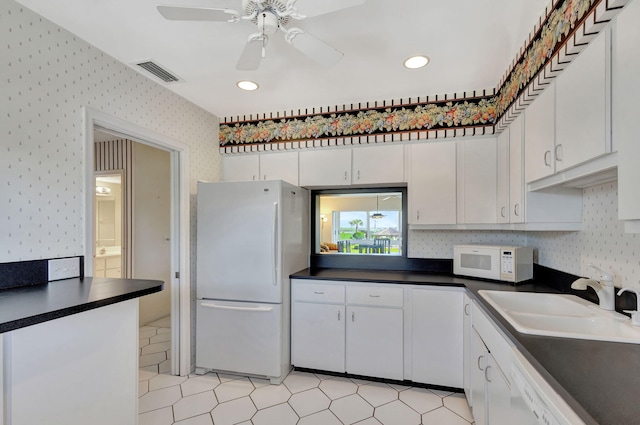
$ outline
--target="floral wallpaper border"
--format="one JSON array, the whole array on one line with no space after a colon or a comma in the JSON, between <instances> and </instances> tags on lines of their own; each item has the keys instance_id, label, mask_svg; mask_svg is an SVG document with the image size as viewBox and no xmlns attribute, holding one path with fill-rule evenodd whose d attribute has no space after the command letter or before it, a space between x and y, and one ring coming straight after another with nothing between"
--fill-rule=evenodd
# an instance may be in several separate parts
<instances>
[{"instance_id":1,"label":"floral wallpaper border","mask_svg":"<svg viewBox=\"0 0 640 425\"><path fill-rule=\"evenodd\" d=\"M456 129L476 128L480 126L494 127L517 100L526 94L528 98L536 97L537 93L526 90L541 72L556 60L556 69L545 75L545 79L556 77L555 72L560 70L570 62L572 53L561 51L569 41L579 52L587 43L576 42L577 29L582 28L581 38L593 36L609 21L628 0L558 0L550 7L546 17L534 30L531 38L522 49L522 53L507 72L496 93L477 95L474 91L471 97L448 99L438 99L431 101L370 108L277 118L267 118L244 121L225 120L220 123L219 144L226 152L228 147L342 138L360 141L361 136ZM445 132L454 136L467 133L466 131ZM587 17L591 19L589 30L586 26ZM562 61L557 59L562 55Z\"/></svg>"}]
</instances>

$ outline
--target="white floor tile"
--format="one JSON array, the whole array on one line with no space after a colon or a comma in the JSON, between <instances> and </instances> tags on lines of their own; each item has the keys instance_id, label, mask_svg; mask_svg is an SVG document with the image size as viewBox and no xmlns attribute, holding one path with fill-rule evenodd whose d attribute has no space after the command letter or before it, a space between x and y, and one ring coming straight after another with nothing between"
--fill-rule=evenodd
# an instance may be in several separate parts
<instances>
[{"instance_id":1,"label":"white floor tile","mask_svg":"<svg viewBox=\"0 0 640 425\"><path fill-rule=\"evenodd\" d=\"M171 407L167 407L160 409L151 411L146 413L142 413L138 415L138 425L170 425L174 423L173 411Z\"/></svg>"},{"instance_id":2,"label":"white floor tile","mask_svg":"<svg viewBox=\"0 0 640 425\"><path fill-rule=\"evenodd\" d=\"M143 338L139 339L139 348L141 348L147 345L149 345L150 341L150 338Z\"/></svg>"},{"instance_id":3,"label":"white floor tile","mask_svg":"<svg viewBox=\"0 0 640 425\"><path fill-rule=\"evenodd\" d=\"M158 343L151 343L141 348L141 355L147 355L156 353L165 352L171 348L171 342L160 342Z\"/></svg>"},{"instance_id":4,"label":"white floor tile","mask_svg":"<svg viewBox=\"0 0 640 425\"><path fill-rule=\"evenodd\" d=\"M454 394L443 399L444 405L447 408L465 419L469 422L473 422L474 420L468 405L466 398L464 394Z\"/></svg>"},{"instance_id":5,"label":"white floor tile","mask_svg":"<svg viewBox=\"0 0 640 425\"><path fill-rule=\"evenodd\" d=\"M428 390L435 394L442 398L446 397L452 394L454 394L453 392L452 392L432 389Z\"/></svg>"},{"instance_id":6,"label":"white floor tile","mask_svg":"<svg viewBox=\"0 0 640 425\"><path fill-rule=\"evenodd\" d=\"M469 422L464 419L460 416L444 407L442 407L422 415L422 425L469 425Z\"/></svg>"},{"instance_id":7,"label":"white floor tile","mask_svg":"<svg viewBox=\"0 0 640 425\"><path fill-rule=\"evenodd\" d=\"M158 328L157 333L158 335L165 334L169 334L171 333L171 329L169 328Z\"/></svg>"},{"instance_id":8,"label":"white floor tile","mask_svg":"<svg viewBox=\"0 0 640 425\"><path fill-rule=\"evenodd\" d=\"M266 386L271 385L271 383L270 381L271 380L252 377L251 376L250 380L253 384L255 388L260 388Z\"/></svg>"},{"instance_id":9,"label":"white floor tile","mask_svg":"<svg viewBox=\"0 0 640 425\"><path fill-rule=\"evenodd\" d=\"M415 388L415 387L399 392L399 399L417 412L421 414L431 411L443 406L442 398L423 388Z\"/></svg>"},{"instance_id":10,"label":"white floor tile","mask_svg":"<svg viewBox=\"0 0 640 425\"><path fill-rule=\"evenodd\" d=\"M181 386L183 396L189 396L198 393L212 390L218 386L220 382L216 374L209 373L205 375L199 376L196 375L189 377L189 379L182 383Z\"/></svg>"},{"instance_id":11,"label":"white floor tile","mask_svg":"<svg viewBox=\"0 0 640 425\"><path fill-rule=\"evenodd\" d=\"M263 386L253 391L250 396L258 410L284 403L288 401L291 396L291 394L285 385L270 385L268 386Z\"/></svg>"},{"instance_id":12,"label":"white floor tile","mask_svg":"<svg viewBox=\"0 0 640 425\"><path fill-rule=\"evenodd\" d=\"M342 423L331 411L327 410L323 410L323 411L301 418L297 425L342 425Z\"/></svg>"},{"instance_id":13,"label":"white floor tile","mask_svg":"<svg viewBox=\"0 0 640 425\"><path fill-rule=\"evenodd\" d=\"M144 330L140 330L139 334L139 338L142 339L146 338L150 338L156 335L157 335L156 328L151 328Z\"/></svg>"},{"instance_id":14,"label":"white floor tile","mask_svg":"<svg viewBox=\"0 0 640 425\"><path fill-rule=\"evenodd\" d=\"M140 397L145 394L149 391L149 385L148 381L144 380L138 382L138 397Z\"/></svg>"},{"instance_id":15,"label":"white floor tile","mask_svg":"<svg viewBox=\"0 0 640 425\"><path fill-rule=\"evenodd\" d=\"M178 386L187 380L188 378L184 377L168 375L163 374L159 374L149 380L149 390L152 391L173 386Z\"/></svg>"},{"instance_id":16,"label":"white floor tile","mask_svg":"<svg viewBox=\"0 0 640 425\"><path fill-rule=\"evenodd\" d=\"M313 388L308 390L291 395L293 396L289 399L289 403L298 415L298 416L303 417L328 409L331 401L319 388Z\"/></svg>"},{"instance_id":17,"label":"white floor tile","mask_svg":"<svg viewBox=\"0 0 640 425\"><path fill-rule=\"evenodd\" d=\"M233 425L241 422L250 420L257 411L253 403L250 398L248 396L226 402L222 402L213 409L211 413L215 425Z\"/></svg>"},{"instance_id":18,"label":"white floor tile","mask_svg":"<svg viewBox=\"0 0 640 425\"><path fill-rule=\"evenodd\" d=\"M157 320L146 324L146 326L153 326L163 328L170 328L171 326L171 319L170 315L165 317Z\"/></svg>"},{"instance_id":19,"label":"white floor tile","mask_svg":"<svg viewBox=\"0 0 640 425\"><path fill-rule=\"evenodd\" d=\"M157 375L157 371L150 371L145 368L139 368L138 373L138 379L139 381L148 380L156 376Z\"/></svg>"},{"instance_id":20,"label":"white floor tile","mask_svg":"<svg viewBox=\"0 0 640 425\"><path fill-rule=\"evenodd\" d=\"M333 400L344 397L348 395L355 394L358 388L351 380L344 378L335 378L324 380L320 383L319 387L329 398Z\"/></svg>"},{"instance_id":21,"label":"white floor tile","mask_svg":"<svg viewBox=\"0 0 640 425\"><path fill-rule=\"evenodd\" d=\"M163 353L156 353L147 355L143 355L139 357L139 367L143 367L147 366L156 365L166 360L166 353L162 352Z\"/></svg>"},{"instance_id":22,"label":"white floor tile","mask_svg":"<svg viewBox=\"0 0 640 425\"><path fill-rule=\"evenodd\" d=\"M377 419L384 425L394 425L398 424L409 425L421 425L421 415L400 401L397 400L376 408L374 416Z\"/></svg>"},{"instance_id":23,"label":"white floor tile","mask_svg":"<svg viewBox=\"0 0 640 425\"><path fill-rule=\"evenodd\" d=\"M150 338L149 341L152 344L164 342L170 342L171 340L171 334L169 333L162 333L164 334L159 334Z\"/></svg>"},{"instance_id":24,"label":"white floor tile","mask_svg":"<svg viewBox=\"0 0 640 425\"><path fill-rule=\"evenodd\" d=\"M382 425L380 421L379 421L374 417L372 418L368 418L353 425Z\"/></svg>"},{"instance_id":25,"label":"white floor tile","mask_svg":"<svg viewBox=\"0 0 640 425\"><path fill-rule=\"evenodd\" d=\"M139 413L144 413L165 407L171 406L179 400L182 396L179 386L170 387L161 389L155 391L151 391L139 398L139 406L138 404Z\"/></svg>"},{"instance_id":26,"label":"white floor tile","mask_svg":"<svg viewBox=\"0 0 640 425\"><path fill-rule=\"evenodd\" d=\"M175 425L213 425L213 421L211 415L209 414L205 414L195 417L186 419L181 421L175 422Z\"/></svg>"},{"instance_id":27,"label":"white floor tile","mask_svg":"<svg viewBox=\"0 0 640 425\"><path fill-rule=\"evenodd\" d=\"M249 395L255 389L248 378L247 378L224 382L214 389L217 398L220 403Z\"/></svg>"},{"instance_id":28,"label":"white floor tile","mask_svg":"<svg viewBox=\"0 0 640 425\"><path fill-rule=\"evenodd\" d=\"M170 374L171 372L171 360L166 360L158 364L158 372L162 374Z\"/></svg>"},{"instance_id":29,"label":"white floor tile","mask_svg":"<svg viewBox=\"0 0 640 425\"><path fill-rule=\"evenodd\" d=\"M174 404L173 408L174 410L174 416L176 421L198 416L212 411L218 403L212 390L185 397L184 397Z\"/></svg>"},{"instance_id":30,"label":"white floor tile","mask_svg":"<svg viewBox=\"0 0 640 425\"><path fill-rule=\"evenodd\" d=\"M316 375L309 373L297 372L293 371L284 379L284 384L293 394L313 388L318 387L320 383L320 379Z\"/></svg>"},{"instance_id":31,"label":"white floor tile","mask_svg":"<svg viewBox=\"0 0 640 425\"><path fill-rule=\"evenodd\" d=\"M358 395L354 394L333 401L331 402L330 409L343 423L349 425L373 416L374 408Z\"/></svg>"},{"instance_id":32,"label":"white floor tile","mask_svg":"<svg viewBox=\"0 0 640 425\"><path fill-rule=\"evenodd\" d=\"M366 385L360 385L357 392L362 397L370 404L375 407L377 407L391 402L398 399L398 392L386 384L382 383L366 381Z\"/></svg>"},{"instance_id":33,"label":"white floor tile","mask_svg":"<svg viewBox=\"0 0 640 425\"><path fill-rule=\"evenodd\" d=\"M251 421L254 425L296 425L299 419L298 417L289 404L286 403L274 406L258 411L253 417Z\"/></svg>"}]
</instances>

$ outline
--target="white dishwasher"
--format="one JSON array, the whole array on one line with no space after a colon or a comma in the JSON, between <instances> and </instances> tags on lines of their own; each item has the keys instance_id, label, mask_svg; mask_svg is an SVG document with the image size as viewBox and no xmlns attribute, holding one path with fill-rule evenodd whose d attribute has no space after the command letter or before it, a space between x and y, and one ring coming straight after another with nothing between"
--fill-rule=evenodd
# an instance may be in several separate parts
<instances>
[{"instance_id":1,"label":"white dishwasher","mask_svg":"<svg viewBox=\"0 0 640 425\"><path fill-rule=\"evenodd\" d=\"M511 409L513 423L520 425L584 425L584 423L577 415L528 362L517 349L512 348L512 362L510 374L512 383L511 388Z\"/></svg>"}]
</instances>

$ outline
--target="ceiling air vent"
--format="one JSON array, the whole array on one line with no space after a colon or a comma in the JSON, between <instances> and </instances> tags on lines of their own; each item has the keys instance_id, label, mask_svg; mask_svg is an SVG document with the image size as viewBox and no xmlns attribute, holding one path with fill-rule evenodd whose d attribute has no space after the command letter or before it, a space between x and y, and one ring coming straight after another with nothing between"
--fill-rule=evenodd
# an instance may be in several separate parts
<instances>
[{"instance_id":1,"label":"ceiling air vent","mask_svg":"<svg viewBox=\"0 0 640 425\"><path fill-rule=\"evenodd\" d=\"M144 61L135 64L140 67L149 73L166 83L178 82L179 78L172 73L165 69L160 66L152 61Z\"/></svg>"}]
</instances>

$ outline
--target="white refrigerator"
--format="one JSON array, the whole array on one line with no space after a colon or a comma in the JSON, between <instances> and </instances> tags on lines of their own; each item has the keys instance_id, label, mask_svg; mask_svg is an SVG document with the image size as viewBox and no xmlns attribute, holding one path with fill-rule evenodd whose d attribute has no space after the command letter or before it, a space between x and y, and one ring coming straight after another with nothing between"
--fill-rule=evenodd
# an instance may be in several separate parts
<instances>
[{"instance_id":1,"label":"white refrigerator","mask_svg":"<svg viewBox=\"0 0 640 425\"><path fill-rule=\"evenodd\" d=\"M279 180L265 181L198 183L197 192L196 357L196 373L202 374L210 370L266 378L273 383L280 383L290 370L290 274L309 266L309 196L308 191Z\"/></svg>"}]
</instances>

